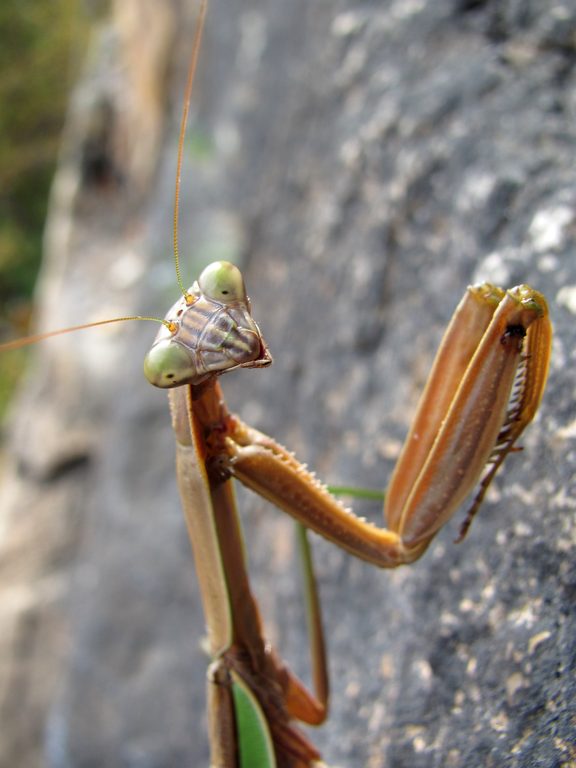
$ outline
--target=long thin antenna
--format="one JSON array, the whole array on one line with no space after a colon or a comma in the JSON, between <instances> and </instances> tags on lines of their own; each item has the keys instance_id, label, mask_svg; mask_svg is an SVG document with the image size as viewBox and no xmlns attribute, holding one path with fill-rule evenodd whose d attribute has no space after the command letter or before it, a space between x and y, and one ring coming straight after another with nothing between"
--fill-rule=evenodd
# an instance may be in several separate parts
<instances>
[{"instance_id":1,"label":"long thin antenna","mask_svg":"<svg viewBox=\"0 0 576 768\"><path fill-rule=\"evenodd\" d=\"M91 322L54 331L36 334L0 344L0 353L21 348L52 337L58 336L77 331L101 326L116 323L134 320L142 320L151 321L163 324L173 334L177 327L168 321L149 316L138 316L130 316L114 318Z\"/></svg>"},{"instance_id":2,"label":"long thin antenna","mask_svg":"<svg viewBox=\"0 0 576 768\"><path fill-rule=\"evenodd\" d=\"M178 285L188 304L192 302L192 297L186 289L181 276L178 238L179 220L179 206L181 182L181 176L184 142L192 92L205 22L208 0L201 0L200 7L195 29L191 60L189 68L179 137L174 200L173 229L173 247L175 268Z\"/></svg>"}]
</instances>

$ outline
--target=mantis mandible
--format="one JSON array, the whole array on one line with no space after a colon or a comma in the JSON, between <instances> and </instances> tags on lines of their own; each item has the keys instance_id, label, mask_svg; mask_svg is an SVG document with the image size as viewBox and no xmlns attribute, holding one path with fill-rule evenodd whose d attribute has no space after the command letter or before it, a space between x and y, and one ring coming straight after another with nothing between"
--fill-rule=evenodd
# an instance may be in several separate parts
<instances>
[{"instance_id":1,"label":"mantis mandible","mask_svg":"<svg viewBox=\"0 0 576 768\"><path fill-rule=\"evenodd\" d=\"M173 423L176 435L178 477L201 585L213 663L208 680L213 766L313 765L321 756L291 723L296 719L319 724L326 712L327 692L322 652L317 653L318 683L314 697L292 676L265 641L256 605L250 591L229 478L235 477L300 521L356 556L385 568L412 562L424 553L431 540L479 482L480 487L464 524L463 536L495 472L535 414L546 382L551 333L545 298L525 285L505 293L486 285L470 289L456 312L440 348L413 425L391 481L384 506L388 529L380 529L352 515L283 448L227 412L217 377L239 367L267 367L272 359L252 315L242 278L235 266L220 262L209 266L169 313L146 362L146 375L154 385L169 388ZM322 646L320 624L316 620L315 646ZM248 752L256 745L258 757ZM199 52L199 36L193 52Z\"/></svg>"}]
</instances>

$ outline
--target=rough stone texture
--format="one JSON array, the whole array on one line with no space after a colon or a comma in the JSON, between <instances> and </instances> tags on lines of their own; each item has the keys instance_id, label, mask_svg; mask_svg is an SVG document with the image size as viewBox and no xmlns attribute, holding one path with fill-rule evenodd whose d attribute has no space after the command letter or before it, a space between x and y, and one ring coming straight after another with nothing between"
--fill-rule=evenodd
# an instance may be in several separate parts
<instances>
[{"instance_id":1,"label":"rough stone texture","mask_svg":"<svg viewBox=\"0 0 576 768\"><path fill-rule=\"evenodd\" d=\"M184 169L183 232L184 271L192 279L201 263L222 256L242 263L256 314L277 361L270 371L238 372L224 382L229 401L248 421L279 438L328 480L375 486L385 484L442 331L467 284L485 278L507 286L526 281L547 293L556 330L550 385L539 415L523 440L525 453L510 458L464 544L452 545L458 522L445 529L419 564L390 573L371 568L318 539L314 541L330 646L333 698L330 721L314 735L330 765L351 768L552 767L576 764L574 477L576 426L574 395L576 284L576 98L576 10L572 2L499 0L247 2L212 0L198 86L196 128L213 142ZM56 339L42 346L9 431L1 492L0 764L3 768L196 767L207 764L201 612L174 478L172 441L164 395L142 382L141 359L155 331L143 323ZM73 107L67 149L54 191L42 291L41 325L52 328L104 316L165 311L175 292L169 253L177 110L191 37L191 10L182 3L118 2L129 7L100 38L100 48ZM298 583L291 571L290 521L242 492L252 570L271 635L297 670L307 674ZM139 4L147 15L139 33L130 12Z\"/></svg>"}]
</instances>

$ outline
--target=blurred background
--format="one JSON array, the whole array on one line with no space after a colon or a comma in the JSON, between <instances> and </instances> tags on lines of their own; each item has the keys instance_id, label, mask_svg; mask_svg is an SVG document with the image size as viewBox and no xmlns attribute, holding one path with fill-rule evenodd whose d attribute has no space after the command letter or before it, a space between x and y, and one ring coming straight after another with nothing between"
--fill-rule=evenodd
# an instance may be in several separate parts
<instances>
[{"instance_id":1,"label":"blurred background","mask_svg":"<svg viewBox=\"0 0 576 768\"><path fill-rule=\"evenodd\" d=\"M47 209L50 184L55 170L68 101L72 88L80 74L90 21L87 5L74 0L64 0L48 5L37 0L24 4L8 0L0 8L0 70L2 74L0 86L0 332L3 339L25 335L29 326L33 288L40 264L43 230ZM0 415L4 412L25 357L23 353L12 357L11 365L2 366L0 385Z\"/></svg>"},{"instance_id":2,"label":"blurred background","mask_svg":"<svg viewBox=\"0 0 576 768\"><path fill-rule=\"evenodd\" d=\"M186 146L181 213L182 270L189 284L213 258L230 258L242 267L257 319L276 361L267 371L239 371L222 379L227 401L248 422L278 438L329 482L381 488L387 481L444 328L468 284L486 279L507 286L527 282L547 295L556 332L549 387L537 418L496 481L465 542L453 545L462 516L444 529L418 564L391 573L378 571L313 537L329 644L333 697L330 721L312 735L332 768L397 768L573 766L576 687L575 429L576 285L576 10L571 0L412 0L265 0L211 0ZM141 375L142 359L157 331L143 322L55 338L34 348L3 425L0 488L0 768L166 767L207 765L204 623L174 477L174 451L165 394L149 387ZM121 0L81 5L72 2L3 4L1 12L0 252L1 272L2 334L25 333L33 271L28 255L44 251L32 322L41 331L132 313L163 315L177 295L172 258L172 206L178 126L197 6L190 0ZM260 500L240 492L251 571L269 635L301 677L308 674L301 599L294 567L291 522ZM14 378L14 353L0 356L1 376ZM359 511L380 522L377 504ZM40 226L56 158L43 234Z\"/></svg>"}]
</instances>

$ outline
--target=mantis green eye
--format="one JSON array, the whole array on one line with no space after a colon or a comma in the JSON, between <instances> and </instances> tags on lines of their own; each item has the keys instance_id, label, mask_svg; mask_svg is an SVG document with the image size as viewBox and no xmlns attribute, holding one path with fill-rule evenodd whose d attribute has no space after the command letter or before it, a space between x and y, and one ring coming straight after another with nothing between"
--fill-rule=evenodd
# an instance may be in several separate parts
<instances>
[{"instance_id":1,"label":"mantis green eye","mask_svg":"<svg viewBox=\"0 0 576 768\"><path fill-rule=\"evenodd\" d=\"M211 300L227 304L237 302L246 302L247 300L243 278L240 270L230 262L218 261L209 265L203 270L198 279L198 285L202 294Z\"/></svg>"},{"instance_id":2,"label":"mantis green eye","mask_svg":"<svg viewBox=\"0 0 576 768\"><path fill-rule=\"evenodd\" d=\"M188 380L195 371L194 363L188 351L181 345L170 340L166 339L155 344L147 354L144 361L144 372L147 379L152 385L163 388L169 388L177 386Z\"/></svg>"}]
</instances>

